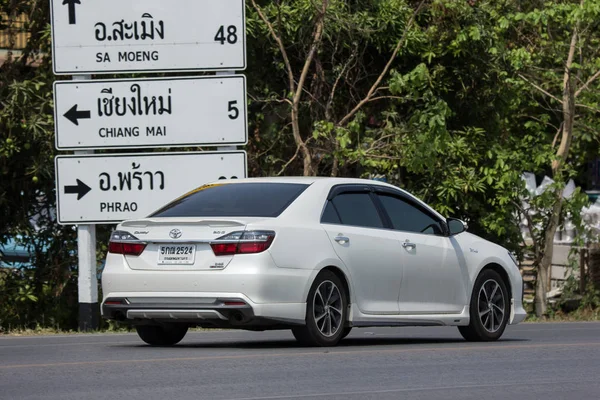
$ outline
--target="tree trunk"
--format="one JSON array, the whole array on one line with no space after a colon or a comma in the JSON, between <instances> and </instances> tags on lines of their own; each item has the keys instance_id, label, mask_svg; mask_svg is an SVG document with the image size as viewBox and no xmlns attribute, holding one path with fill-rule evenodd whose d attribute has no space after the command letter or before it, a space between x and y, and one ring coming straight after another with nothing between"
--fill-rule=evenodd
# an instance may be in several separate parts
<instances>
[{"instance_id":1,"label":"tree trunk","mask_svg":"<svg viewBox=\"0 0 600 400\"><path fill-rule=\"evenodd\" d=\"M300 102L309 70L322 39L324 28L326 11L330 0L322 0L322 8L318 11L312 44L308 53L299 79L297 85L295 82L292 67L284 45L280 35L277 34L273 26L256 2L256 0L251 0L253 6L267 27L272 37L277 44L282 55L288 76L289 92L293 94L293 99L289 101L291 109L291 121L293 138L297 147L300 151L303 161L303 176L315 176L317 171L314 166L311 152L301 134L299 118L300 114Z\"/></svg>"},{"instance_id":2,"label":"tree trunk","mask_svg":"<svg viewBox=\"0 0 600 400\"><path fill-rule=\"evenodd\" d=\"M537 276L535 298L535 309L537 317L541 317L546 314L547 310L548 274L552 264L553 255L554 237L559 223L562 206L562 189L557 189L555 203L553 207L549 222L545 231L544 240L544 250L542 259L537 268Z\"/></svg>"},{"instance_id":3,"label":"tree trunk","mask_svg":"<svg viewBox=\"0 0 600 400\"><path fill-rule=\"evenodd\" d=\"M296 90L292 102L292 126L293 134L296 145L300 147L303 160L303 176L312 176L316 175L316 171L313 165L313 161L311 152L301 135L299 121L300 102L310 67L313 62L322 38L324 29L326 11L328 6L329 0L322 0L322 7L317 16L317 20L313 37L313 41L303 67L300 77L296 86Z\"/></svg>"},{"instance_id":4,"label":"tree trunk","mask_svg":"<svg viewBox=\"0 0 600 400\"><path fill-rule=\"evenodd\" d=\"M302 138L300 131L299 118L299 108L297 103L294 103L291 107L292 130L294 139L297 145L300 149L303 161L303 176L311 176L315 175L312 165L312 156L310 150Z\"/></svg>"},{"instance_id":5,"label":"tree trunk","mask_svg":"<svg viewBox=\"0 0 600 400\"><path fill-rule=\"evenodd\" d=\"M572 36L565 68L563 83L562 106L563 128L561 142L556 154L556 158L552 163L552 170L555 181L562 185L563 176L562 171L569 155L570 147L572 141L575 112L575 87L571 73L571 69L576 48L577 40L577 28L574 28ZM554 239L560 218L563 202L563 187L556 189L556 196L548 224L545 231L543 256L538 268L535 299L536 314L539 318L546 313L547 307L547 276L552 264Z\"/></svg>"}]
</instances>

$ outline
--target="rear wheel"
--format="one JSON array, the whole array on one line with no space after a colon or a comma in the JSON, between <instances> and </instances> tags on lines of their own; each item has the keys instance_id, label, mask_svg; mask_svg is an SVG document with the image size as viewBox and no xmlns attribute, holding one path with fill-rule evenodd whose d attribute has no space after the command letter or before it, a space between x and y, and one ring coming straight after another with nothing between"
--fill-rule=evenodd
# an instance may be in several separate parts
<instances>
[{"instance_id":1,"label":"rear wheel","mask_svg":"<svg viewBox=\"0 0 600 400\"><path fill-rule=\"evenodd\" d=\"M144 325L136 326L137 333L142 340L148 344L155 346L171 346L176 344L182 340L186 334L188 329L188 325L172 324L166 324L162 325Z\"/></svg>"},{"instance_id":2,"label":"rear wheel","mask_svg":"<svg viewBox=\"0 0 600 400\"><path fill-rule=\"evenodd\" d=\"M462 336L469 341L494 341L500 338L504 331L508 322L509 314L509 300L505 282L499 274L492 270L485 270L478 277L473 288L470 307L470 322L468 326L459 326L458 328Z\"/></svg>"},{"instance_id":3,"label":"rear wheel","mask_svg":"<svg viewBox=\"0 0 600 400\"><path fill-rule=\"evenodd\" d=\"M342 338L348 328L344 328L347 317L347 295L340 279L333 273L329 271L322 271L315 280L309 292L307 301L306 324L305 326L294 328L292 331L295 337L300 343L313 346L335 346Z\"/></svg>"}]
</instances>

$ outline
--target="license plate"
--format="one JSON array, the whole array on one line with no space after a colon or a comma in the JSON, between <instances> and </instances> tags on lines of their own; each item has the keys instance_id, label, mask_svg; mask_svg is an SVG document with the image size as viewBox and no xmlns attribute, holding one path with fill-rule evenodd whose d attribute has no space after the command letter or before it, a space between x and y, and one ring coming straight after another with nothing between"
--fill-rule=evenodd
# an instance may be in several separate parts
<instances>
[{"instance_id":1,"label":"license plate","mask_svg":"<svg viewBox=\"0 0 600 400\"><path fill-rule=\"evenodd\" d=\"M195 255L196 245L160 245L158 251L158 265L190 265L194 264L195 259Z\"/></svg>"}]
</instances>

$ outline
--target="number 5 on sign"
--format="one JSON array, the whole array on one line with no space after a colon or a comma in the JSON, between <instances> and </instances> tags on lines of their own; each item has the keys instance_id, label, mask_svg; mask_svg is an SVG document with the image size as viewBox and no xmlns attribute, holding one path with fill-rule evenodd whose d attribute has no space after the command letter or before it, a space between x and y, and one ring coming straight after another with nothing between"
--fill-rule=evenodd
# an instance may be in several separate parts
<instances>
[{"instance_id":1,"label":"number 5 on sign","mask_svg":"<svg viewBox=\"0 0 600 400\"><path fill-rule=\"evenodd\" d=\"M239 116L239 109L237 106L238 102L236 101L229 101L229 118L233 120L237 119Z\"/></svg>"}]
</instances>

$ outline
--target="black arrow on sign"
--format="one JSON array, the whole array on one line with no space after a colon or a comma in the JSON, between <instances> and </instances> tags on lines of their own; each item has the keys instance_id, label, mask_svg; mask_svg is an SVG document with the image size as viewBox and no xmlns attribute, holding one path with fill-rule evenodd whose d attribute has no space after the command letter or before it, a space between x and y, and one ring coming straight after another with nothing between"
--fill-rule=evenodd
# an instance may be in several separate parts
<instances>
[{"instance_id":1,"label":"black arrow on sign","mask_svg":"<svg viewBox=\"0 0 600 400\"><path fill-rule=\"evenodd\" d=\"M62 4L64 5L68 5L69 20L69 24L76 24L76 15L75 10L76 12L75 5L80 3L81 5L80 0L64 0Z\"/></svg>"},{"instance_id":2,"label":"black arrow on sign","mask_svg":"<svg viewBox=\"0 0 600 400\"><path fill-rule=\"evenodd\" d=\"M77 109L78 105L76 103L71 109L63 115L73 123L78 126L79 124L78 120L81 119L90 119L91 117L91 113L92 112L83 110L84 111L78 111Z\"/></svg>"},{"instance_id":3,"label":"black arrow on sign","mask_svg":"<svg viewBox=\"0 0 600 400\"><path fill-rule=\"evenodd\" d=\"M90 190L91 192L91 188L84 183L78 179L76 179L77 185L67 186L64 187L64 190L65 194L77 194L77 200L79 200L85 196Z\"/></svg>"}]
</instances>

